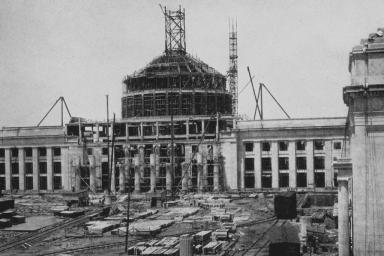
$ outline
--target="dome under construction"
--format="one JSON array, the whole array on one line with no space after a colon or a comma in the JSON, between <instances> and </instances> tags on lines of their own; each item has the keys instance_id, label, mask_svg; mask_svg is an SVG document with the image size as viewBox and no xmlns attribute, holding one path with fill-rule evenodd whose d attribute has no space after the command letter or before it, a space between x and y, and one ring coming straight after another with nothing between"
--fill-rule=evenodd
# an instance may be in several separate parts
<instances>
[{"instance_id":1,"label":"dome under construction","mask_svg":"<svg viewBox=\"0 0 384 256\"><path fill-rule=\"evenodd\" d=\"M190 115L211 115L219 113L228 115L232 113L232 96L226 89L226 77L202 61L186 53L185 46L185 35L184 24L185 12L180 9L176 11L165 11L166 23L166 45L164 54L152 60L147 66L124 79L122 103L122 117L127 118L147 116Z\"/></svg>"}]
</instances>

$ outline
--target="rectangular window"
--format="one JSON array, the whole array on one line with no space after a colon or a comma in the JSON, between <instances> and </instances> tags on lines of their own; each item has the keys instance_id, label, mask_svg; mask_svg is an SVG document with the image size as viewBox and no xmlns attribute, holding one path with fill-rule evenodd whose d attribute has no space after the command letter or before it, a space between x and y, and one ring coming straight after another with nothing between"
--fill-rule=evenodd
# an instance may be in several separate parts
<instances>
[{"instance_id":1,"label":"rectangular window","mask_svg":"<svg viewBox=\"0 0 384 256\"><path fill-rule=\"evenodd\" d=\"M5 177L0 177L0 190L5 190L6 187L5 182Z\"/></svg>"},{"instance_id":2,"label":"rectangular window","mask_svg":"<svg viewBox=\"0 0 384 256\"><path fill-rule=\"evenodd\" d=\"M192 145L192 153L198 153L199 152L198 145ZM209 152L209 149L208 150Z\"/></svg>"},{"instance_id":3,"label":"rectangular window","mask_svg":"<svg viewBox=\"0 0 384 256\"><path fill-rule=\"evenodd\" d=\"M47 177L45 176L41 176L39 177L40 185L40 190L47 190Z\"/></svg>"},{"instance_id":4,"label":"rectangular window","mask_svg":"<svg viewBox=\"0 0 384 256\"><path fill-rule=\"evenodd\" d=\"M341 150L342 145L341 142L334 142L333 144L334 150Z\"/></svg>"},{"instance_id":5,"label":"rectangular window","mask_svg":"<svg viewBox=\"0 0 384 256\"><path fill-rule=\"evenodd\" d=\"M102 162L102 175L109 175L109 169L108 162Z\"/></svg>"},{"instance_id":6,"label":"rectangular window","mask_svg":"<svg viewBox=\"0 0 384 256\"><path fill-rule=\"evenodd\" d=\"M53 179L54 190L58 190L62 189L61 178L61 176L54 176Z\"/></svg>"},{"instance_id":7,"label":"rectangular window","mask_svg":"<svg viewBox=\"0 0 384 256\"><path fill-rule=\"evenodd\" d=\"M245 151L248 152L253 152L253 148L254 144L252 142L249 142L245 143Z\"/></svg>"},{"instance_id":8,"label":"rectangular window","mask_svg":"<svg viewBox=\"0 0 384 256\"><path fill-rule=\"evenodd\" d=\"M245 188L255 188L255 182L254 173L246 173L244 176L244 184Z\"/></svg>"},{"instance_id":9,"label":"rectangular window","mask_svg":"<svg viewBox=\"0 0 384 256\"><path fill-rule=\"evenodd\" d=\"M296 157L296 166L297 170L306 170L307 168L307 164L306 157Z\"/></svg>"},{"instance_id":10,"label":"rectangular window","mask_svg":"<svg viewBox=\"0 0 384 256\"><path fill-rule=\"evenodd\" d=\"M19 188L19 177L12 177L11 180L11 186L12 190L18 190Z\"/></svg>"},{"instance_id":11,"label":"rectangular window","mask_svg":"<svg viewBox=\"0 0 384 256\"><path fill-rule=\"evenodd\" d=\"M317 170L321 170L325 169L325 160L323 156L315 156L314 159L314 169Z\"/></svg>"},{"instance_id":12,"label":"rectangular window","mask_svg":"<svg viewBox=\"0 0 384 256\"><path fill-rule=\"evenodd\" d=\"M39 156L43 157L46 156L47 153L46 148L40 147L42 148L38 148Z\"/></svg>"},{"instance_id":13,"label":"rectangular window","mask_svg":"<svg viewBox=\"0 0 384 256\"><path fill-rule=\"evenodd\" d=\"M282 188L289 187L289 174L287 173L279 173L279 187Z\"/></svg>"},{"instance_id":14,"label":"rectangular window","mask_svg":"<svg viewBox=\"0 0 384 256\"><path fill-rule=\"evenodd\" d=\"M271 147L271 146L270 142L262 142L262 151L269 152Z\"/></svg>"},{"instance_id":15,"label":"rectangular window","mask_svg":"<svg viewBox=\"0 0 384 256\"><path fill-rule=\"evenodd\" d=\"M14 157L18 157L18 149L16 148L12 148L11 151L11 156Z\"/></svg>"},{"instance_id":16,"label":"rectangular window","mask_svg":"<svg viewBox=\"0 0 384 256\"><path fill-rule=\"evenodd\" d=\"M17 163L12 163L11 166L11 173L14 174L18 174L19 172L19 164Z\"/></svg>"},{"instance_id":17,"label":"rectangular window","mask_svg":"<svg viewBox=\"0 0 384 256\"><path fill-rule=\"evenodd\" d=\"M305 150L306 146L306 142L304 141L297 141L296 144L296 150L301 151Z\"/></svg>"},{"instance_id":18,"label":"rectangular window","mask_svg":"<svg viewBox=\"0 0 384 256\"><path fill-rule=\"evenodd\" d=\"M25 173L28 174L32 174L33 172L33 164L29 162L25 163Z\"/></svg>"},{"instance_id":19,"label":"rectangular window","mask_svg":"<svg viewBox=\"0 0 384 256\"><path fill-rule=\"evenodd\" d=\"M271 158L262 158L261 161L262 159L261 163L261 167L262 171L270 171L272 170L271 163Z\"/></svg>"},{"instance_id":20,"label":"rectangular window","mask_svg":"<svg viewBox=\"0 0 384 256\"><path fill-rule=\"evenodd\" d=\"M88 155L92 155L93 153L93 149L91 148L87 148L87 153Z\"/></svg>"},{"instance_id":21,"label":"rectangular window","mask_svg":"<svg viewBox=\"0 0 384 256\"><path fill-rule=\"evenodd\" d=\"M314 176L315 182L315 187L325 187L325 173L323 172L315 172Z\"/></svg>"},{"instance_id":22,"label":"rectangular window","mask_svg":"<svg viewBox=\"0 0 384 256\"><path fill-rule=\"evenodd\" d=\"M279 157L278 162L279 160L278 164L279 170L289 170L289 158L287 157Z\"/></svg>"},{"instance_id":23,"label":"rectangular window","mask_svg":"<svg viewBox=\"0 0 384 256\"><path fill-rule=\"evenodd\" d=\"M47 163L45 162L40 162L39 165L39 170L40 174L46 174L47 172Z\"/></svg>"},{"instance_id":24,"label":"rectangular window","mask_svg":"<svg viewBox=\"0 0 384 256\"><path fill-rule=\"evenodd\" d=\"M261 182L262 188L271 188L272 186L272 179L271 175L263 175L261 179Z\"/></svg>"},{"instance_id":25,"label":"rectangular window","mask_svg":"<svg viewBox=\"0 0 384 256\"><path fill-rule=\"evenodd\" d=\"M102 148L102 155L108 155L108 148Z\"/></svg>"},{"instance_id":26,"label":"rectangular window","mask_svg":"<svg viewBox=\"0 0 384 256\"><path fill-rule=\"evenodd\" d=\"M2 147L0 150L0 158L4 158L5 156L5 151Z\"/></svg>"},{"instance_id":27,"label":"rectangular window","mask_svg":"<svg viewBox=\"0 0 384 256\"><path fill-rule=\"evenodd\" d=\"M54 162L53 165L53 170L54 174L61 174L61 162Z\"/></svg>"},{"instance_id":28,"label":"rectangular window","mask_svg":"<svg viewBox=\"0 0 384 256\"><path fill-rule=\"evenodd\" d=\"M254 171L254 158L245 158L245 171Z\"/></svg>"},{"instance_id":29,"label":"rectangular window","mask_svg":"<svg viewBox=\"0 0 384 256\"><path fill-rule=\"evenodd\" d=\"M25 178L26 190L32 190L33 188L33 177L31 176L26 176Z\"/></svg>"},{"instance_id":30,"label":"rectangular window","mask_svg":"<svg viewBox=\"0 0 384 256\"><path fill-rule=\"evenodd\" d=\"M53 155L56 156L60 156L61 154L61 148L57 147L54 147L53 150Z\"/></svg>"},{"instance_id":31,"label":"rectangular window","mask_svg":"<svg viewBox=\"0 0 384 256\"><path fill-rule=\"evenodd\" d=\"M27 157L32 157L32 148L26 148L24 150L26 158Z\"/></svg>"},{"instance_id":32,"label":"rectangular window","mask_svg":"<svg viewBox=\"0 0 384 256\"><path fill-rule=\"evenodd\" d=\"M307 174L305 173L297 173L297 187L307 187Z\"/></svg>"},{"instance_id":33,"label":"rectangular window","mask_svg":"<svg viewBox=\"0 0 384 256\"><path fill-rule=\"evenodd\" d=\"M279 144L279 151L287 151L288 149L288 142L286 141L280 141Z\"/></svg>"},{"instance_id":34,"label":"rectangular window","mask_svg":"<svg viewBox=\"0 0 384 256\"><path fill-rule=\"evenodd\" d=\"M322 140L315 140L314 143L314 149L317 150L324 150L324 141Z\"/></svg>"},{"instance_id":35,"label":"rectangular window","mask_svg":"<svg viewBox=\"0 0 384 256\"><path fill-rule=\"evenodd\" d=\"M0 175L4 175L5 173L5 163L0 163Z\"/></svg>"}]
</instances>

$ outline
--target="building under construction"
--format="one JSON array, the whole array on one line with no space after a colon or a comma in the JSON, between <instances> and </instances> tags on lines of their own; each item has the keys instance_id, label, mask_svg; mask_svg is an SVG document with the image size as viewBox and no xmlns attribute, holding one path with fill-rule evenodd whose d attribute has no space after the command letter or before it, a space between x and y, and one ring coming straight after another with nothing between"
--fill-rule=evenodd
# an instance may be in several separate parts
<instances>
[{"instance_id":1,"label":"building under construction","mask_svg":"<svg viewBox=\"0 0 384 256\"><path fill-rule=\"evenodd\" d=\"M185 39L185 10L170 11L164 8L165 26L165 50L162 55L153 59L146 67L124 78L123 83L121 119L104 121L91 121L80 118L73 118L65 125L53 127L7 127L2 130L0 145L0 189L8 191L53 191L89 189L96 192L108 190L124 192L128 190L136 192L181 191L203 192L208 191L270 190L301 189L335 189L337 175L332 166L333 159L340 156L346 147L343 142L345 131L345 118L332 118L241 121L237 118L237 26L231 26L229 37L229 56L228 87L227 77L197 58L187 53Z\"/></svg>"}]
</instances>

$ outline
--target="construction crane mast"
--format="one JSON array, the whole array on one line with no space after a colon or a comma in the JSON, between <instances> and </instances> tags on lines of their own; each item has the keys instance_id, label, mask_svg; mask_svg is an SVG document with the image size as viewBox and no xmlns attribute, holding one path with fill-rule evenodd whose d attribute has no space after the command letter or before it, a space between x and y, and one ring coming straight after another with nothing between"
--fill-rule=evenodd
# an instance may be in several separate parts
<instances>
[{"instance_id":1,"label":"construction crane mast","mask_svg":"<svg viewBox=\"0 0 384 256\"><path fill-rule=\"evenodd\" d=\"M236 22L230 21L229 26L229 69L227 73L228 74L229 84L229 90L232 96L232 114L237 116L238 112L238 54L237 47L238 49L237 38L237 20Z\"/></svg>"}]
</instances>

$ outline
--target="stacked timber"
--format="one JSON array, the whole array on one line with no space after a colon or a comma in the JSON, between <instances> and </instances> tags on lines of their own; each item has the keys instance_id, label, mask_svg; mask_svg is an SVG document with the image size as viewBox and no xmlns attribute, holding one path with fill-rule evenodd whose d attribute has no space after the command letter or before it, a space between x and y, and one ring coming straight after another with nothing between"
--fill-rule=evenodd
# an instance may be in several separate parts
<instances>
[{"instance_id":1,"label":"stacked timber","mask_svg":"<svg viewBox=\"0 0 384 256\"><path fill-rule=\"evenodd\" d=\"M203 246L209 243L211 240L212 231L201 231L194 235L194 243L195 245L199 245Z\"/></svg>"},{"instance_id":2,"label":"stacked timber","mask_svg":"<svg viewBox=\"0 0 384 256\"><path fill-rule=\"evenodd\" d=\"M26 220L25 216L17 215L11 217L11 221L13 225L18 224L25 223L26 221Z\"/></svg>"},{"instance_id":3,"label":"stacked timber","mask_svg":"<svg viewBox=\"0 0 384 256\"><path fill-rule=\"evenodd\" d=\"M10 219L14 216L16 215L16 210L14 209L9 209L7 210L2 212L2 218Z\"/></svg>"},{"instance_id":4,"label":"stacked timber","mask_svg":"<svg viewBox=\"0 0 384 256\"><path fill-rule=\"evenodd\" d=\"M218 254L222 249L222 242L213 241L207 244L207 245L203 247L203 254L207 254L211 255L214 254Z\"/></svg>"},{"instance_id":5,"label":"stacked timber","mask_svg":"<svg viewBox=\"0 0 384 256\"><path fill-rule=\"evenodd\" d=\"M1 220L0 218L0 229L7 228L7 227L11 227L12 225L12 223L10 219L6 219L2 218Z\"/></svg>"},{"instance_id":6,"label":"stacked timber","mask_svg":"<svg viewBox=\"0 0 384 256\"><path fill-rule=\"evenodd\" d=\"M7 199L3 198L5 199L0 199L0 212L6 211L6 210L14 208L14 199Z\"/></svg>"},{"instance_id":7,"label":"stacked timber","mask_svg":"<svg viewBox=\"0 0 384 256\"><path fill-rule=\"evenodd\" d=\"M213 232L213 236L217 239L215 240L228 240L229 230L227 229L217 229L217 230Z\"/></svg>"}]
</instances>

